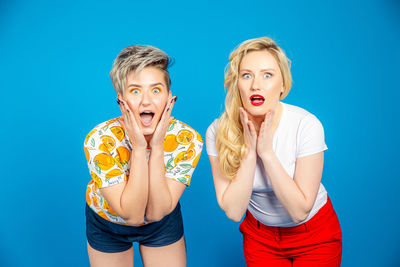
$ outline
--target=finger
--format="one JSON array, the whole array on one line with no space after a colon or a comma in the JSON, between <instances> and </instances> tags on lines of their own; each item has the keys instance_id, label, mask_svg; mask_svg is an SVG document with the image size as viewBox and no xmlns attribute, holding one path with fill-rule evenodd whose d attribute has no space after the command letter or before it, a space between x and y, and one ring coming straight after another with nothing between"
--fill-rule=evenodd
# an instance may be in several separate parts
<instances>
[{"instance_id":1,"label":"finger","mask_svg":"<svg viewBox=\"0 0 400 267\"><path fill-rule=\"evenodd\" d=\"M240 120L242 125L245 130L246 127L246 123L244 117L243 110L244 112L243 108L240 107L239 110L240 116Z\"/></svg>"},{"instance_id":2,"label":"finger","mask_svg":"<svg viewBox=\"0 0 400 267\"><path fill-rule=\"evenodd\" d=\"M252 137L257 137L257 133L255 129L255 127L252 121L249 121L248 124L249 131Z\"/></svg>"}]
</instances>

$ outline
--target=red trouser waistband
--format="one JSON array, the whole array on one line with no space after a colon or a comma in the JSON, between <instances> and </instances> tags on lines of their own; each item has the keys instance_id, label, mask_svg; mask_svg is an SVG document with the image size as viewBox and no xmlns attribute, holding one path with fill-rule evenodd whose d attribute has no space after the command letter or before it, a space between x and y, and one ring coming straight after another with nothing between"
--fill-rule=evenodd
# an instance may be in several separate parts
<instances>
[{"instance_id":1,"label":"red trouser waistband","mask_svg":"<svg viewBox=\"0 0 400 267\"><path fill-rule=\"evenodd\" d=\"M328 196L327 201L323 207L308 221L299 225L291 227L281 227L269 226L259 222L247 209L246 216L249 222L258 228L278 233L282 235L289 235L297 233L302 233L307 232L313 227L319 226L320 227L324 220L328 219L330 213L334 212L332 204Z\"/></svg>"}]
</instances>

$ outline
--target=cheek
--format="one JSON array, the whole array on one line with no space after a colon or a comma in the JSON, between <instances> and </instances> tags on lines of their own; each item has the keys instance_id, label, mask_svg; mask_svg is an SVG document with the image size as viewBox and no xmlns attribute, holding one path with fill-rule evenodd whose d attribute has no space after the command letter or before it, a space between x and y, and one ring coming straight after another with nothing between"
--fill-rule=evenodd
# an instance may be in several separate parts
<instances>
[{"instance_id":1,"label":"cheek","mask_svg":"<svg viewBox=\"0 0 400 267\"><path fill-rule=\"evenodd\" d=\"M159 111L162 112L163 112L166 106L167 97L164 97L160 98L154 99L154 103L157 108L158 106Z\"/></svg>"},{"instance_id":2,"label":"cheek","mask_svg":"<svg viewBox=\"0 0 400 267\"><path fill-rule=\"evenodd\" d=\"M131 98L131 99L124 100L127 102L127 103L131 111L136 112L134 111L138 111L138 109L140 101L136 99Z\"/></svg>"}]
</instances>

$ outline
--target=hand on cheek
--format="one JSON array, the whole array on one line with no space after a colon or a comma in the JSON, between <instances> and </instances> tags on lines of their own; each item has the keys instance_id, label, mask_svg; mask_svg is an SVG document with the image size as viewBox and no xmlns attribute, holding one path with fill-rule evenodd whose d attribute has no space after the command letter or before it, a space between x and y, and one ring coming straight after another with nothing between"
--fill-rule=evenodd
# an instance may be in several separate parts
<instances>
[{"instance_id":1,"label":"hand on cheek","mask_svg":"<svg viewBox=\"0 0 400 267\"><path fill-rule=\"evenodd\" d=\"M121 121L121 123L127 134L130 140L130 141L134 148L145 148L147 147L147 143L143 134L140 128L137 123L134 115L127 102L118 97L117 102L119 102L119 106L122 114L123 121Z\"/></svg>"},{"instance_id":2,"label":"hand on cheek","mask_svg":"<svg viewBox=\"0 0 400 267\"><path fill-rule=\"evenodd\" d=\"M257 141L257 153L259 157L263 158L273 153L273 137L272 124L274 115L274 111L273 110L269 110L266 114L264 120L261 125Z\"/></svg>"},{"instance_id":3,"label":"hand on cheek","mask_svg":"<svg viewBox=\"0 0 400 267\"><path fill-rule=\"evenodd\" d=\"M153 148L158 147L162 147L166 132L170 123L170 122L175 118L170 116L172 111L172 109L177 99L177 97L172 97L172 95L169 95L166 106L165 107L162 115L159 122L158 123L151 140L149 145Z\"/></svg>"},{"instance_id":4,"label":"hand on cheek","mask_svg":"<svg viewBox=\"0 0 400 267\"><path fill-rule=\"evenodd\" d=\"M244 142L247 152L246 150L246 155L248 155L256 152L257 136L257 135L253 122L249 119L246 111L241 107L239 108L240 116L241 124L242 124L244 131Z\"/></svg>"}]
</instances>

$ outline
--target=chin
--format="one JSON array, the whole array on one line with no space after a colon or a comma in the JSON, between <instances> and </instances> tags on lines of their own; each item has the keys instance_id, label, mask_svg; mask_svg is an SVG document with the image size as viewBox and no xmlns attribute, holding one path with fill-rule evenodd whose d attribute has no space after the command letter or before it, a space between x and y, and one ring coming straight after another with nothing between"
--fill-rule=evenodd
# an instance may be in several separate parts
<instances>
[{"instance_id":1,"label":"chin","mask_svg":"<svg viewBox=\"0 0 400 267\"><path fill-rule=\"evenodd\" d=\"M142 133L144 136L148 136L153 134L155 130L155 127L149 126L151 127L148 127L142 128Z\"/></svg>"}]
</instances>

